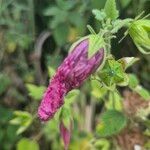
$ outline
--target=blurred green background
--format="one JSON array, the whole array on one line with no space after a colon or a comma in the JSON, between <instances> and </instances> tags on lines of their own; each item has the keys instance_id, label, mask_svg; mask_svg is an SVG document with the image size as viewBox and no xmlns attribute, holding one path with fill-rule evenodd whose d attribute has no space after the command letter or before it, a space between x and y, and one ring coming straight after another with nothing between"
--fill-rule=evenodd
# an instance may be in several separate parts
<instances>
[{"instance_id":1,"label":"blurred green background","mask_svg":"<svg viewBox=\"0 0 150 150\"><path fill-rule=\"evenodd\" d=\"M99 27L99 22L95 20L91 12L93 8L100 9L104 8L105 0L0 0L0 150L11 150L15 149L20 150L63 150L63 145L59 133L59 129L55 121L48 122L47 124L41 124L38 118L36 118L36 113L40 100L42 94L54 69L55 70L67 54L70 45L80 37L87 35L89 33L86 27L87 23L94 27L94 29L98 31ZM130 68L129 72L135 73L143 86L149 90L150 90L150 61L149 56L141 55L131 41L130 37L126 37L120 44L116 44L116 41L122 38L124 31L121 29L117 36L119 38L112 41L112 52L116 58L120 58L124 56L136 56L141 58L140 62ZM91 136L92 131L87 131L84 125L84 116L79 115L82 109L88 104L88 100L85 98L88 94L80 95L79 106L75 115L74 130L72 134L73 138L70 147L71 150L91 150L87 145ZM120 11L120 18L135 17L144 10L146 14L150 12L150 0L117 0L117 7ZM87 86L84 90L84 94L88 92ZM99 107L100 110L103 105L102 103ZM12 120L16 116L16 120ZM111 143L114 139L110 139ZM20 110L17 113L16 110Z\"/></svg>"}]
</instances>

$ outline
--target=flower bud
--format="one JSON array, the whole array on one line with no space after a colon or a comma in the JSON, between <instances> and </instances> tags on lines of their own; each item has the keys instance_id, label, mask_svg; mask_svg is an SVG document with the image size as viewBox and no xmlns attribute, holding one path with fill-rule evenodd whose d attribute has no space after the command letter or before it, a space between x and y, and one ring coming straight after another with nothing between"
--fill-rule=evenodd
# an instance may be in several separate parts
<instances>
[{"instance_id":1,"label":"flower bud","mask_svg":"<svg viewBox=\"0 0 150 150\"><path fill-rule=\"evenodd\" d=\"M139 51L144 54L150 54L150 20L142 19L141 20L137 20L130 24L129 29L129 34L133 40Z\"/></svg>"}]
</instances>

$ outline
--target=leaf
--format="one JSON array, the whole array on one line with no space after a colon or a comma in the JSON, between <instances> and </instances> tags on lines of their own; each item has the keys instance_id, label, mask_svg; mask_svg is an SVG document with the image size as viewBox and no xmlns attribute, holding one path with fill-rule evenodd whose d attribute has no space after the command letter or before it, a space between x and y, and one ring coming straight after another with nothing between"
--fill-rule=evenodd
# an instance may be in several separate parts
<instances>
[{"instance_id":1,"label":"leaf","mask_svg":"<svg viewBox=\"0 0 150 150\"><path fill-rule=\"evenodd\" d=\"M129 74L129 86L132 90L133 89L138 86L139 82L139 81L135 75L133 74Z\"/></svg>"},{"instance_id":2,"label":"leaf","mask_svg":"<svg viewBox=\"0 0 150 150\"><path fill-rule=\"evenodd\" d=\"M110 110L106 111L106 112L102 114L101 118L101 122L97 125L96 130L99 136L104 137L111 136L118 133L126 126L127 122L127 121L123 113L115 110Z\"/></svg>"},{"instance_id":3,"label":"leaf","mask_svg":"<svg viewBox=\"0 0 150 150\"><path fill-rule=\"evenodd\" d=\"M150 100L150 94L148 90L147 90L143 87L139 85L134 89L141 97L142 97L146 100Z\"/></svg>"},{"instance_id":4,"label":"leaf","mask_svg":"<svg viewBox=\"0 0 150 150\"><path fill-rule=\"evenodd\" d=\"M69 10L73 8L76 3L76 1L68 0L69 1L61 0L56 0L56 2L58 6L59 7L64 10Z\"/></svg>"},{"instance_id":5,"label":"leaf","mask_svg":"<svg viewBox=\"0 0 150 150\"><path fill-rule=\"evenodd\" d=\"M91 7L95 9L95 8L98 9L102 9L104 7L106 0L94 0L90 1L91 3Z\"/></svg>"},{"instance_id":6,"label":"leaf","mask_svg":"<svg viewBox=\"0 0 150 150\"><path fill-rule=\"evenodd\" d=\"M120 62L125 70L129 67L131 66L138 61L139 61L139 58L131 57L124 57L118 60L118 62Z\"/></svg>"},{"instance_id":7,"label":"leaf","mask_svg":"<svg viewBox=\"0 0 150 150\"><path fill-rule=\"evenodd\" d=\"M118 32L118 30L119 30L123 27L129 26L127 25L134 19L127 18L129 19L122 19L124 20L119 19L115 20L112 22L113 26L113 28L111 32L112 34L113 32L113 34Z\"/></svg>"},{"instance_id":8,"label":"leaf","mask_svg":"<svg viewBox=\"0 0 150 150\"><path fill-rule=\"evenodd\" d=\"M100 77L104 83L108 86L110 86L114 84L115 84L119 83L118 84L124 81L125 75L122 65L118 62L113 59L109 59L105 64L104 68L102 69L100 73Z\"/></svg>"},{"instance_id":9,"label":"leaf","mask_svg":"<svg viewBox=\"0 0 150 150\"><path fill-rule=\"evenodd\" d=\"M44 16L55 16L55 14L56 14L61 10L57 7L53 6L54 7L49 7L43 11Z\"/></svg>"},{"instance_id":10,"label":"leaf","mask_svg":"<svg viewBox=\"0 0 150 150\"><path fill-rule=\"evenodd\" d=\"M94 16L95 14L95 19L99 20L100 21L104 20L106 18L106 14L102 9L101 11L97 9L93 9L92 12Z\"/></svg>"},{"instance_id":11,"label":"leaf","mask_svg":"<svg viewBox=\"0 0 150 150\"><path fill-rule=\"evenodd\" d=\"M99 98L101 98L106 94L107 90L104 86L103 88L101 84L99 84L101 83L96 80L91 80L91 85L92 89L91 93L94 97Z\"/></svg>"},{"instance_id":12,"label":"leaf","mask_svg":"<svg viewBox=\"0 0 150 150\"><path fill-rule=\"evenodd\" d=\"M120 1L122 8L124 8L128 6L130 4L131 0L120 0Z\"/></svg>"},{"instance_id":13,"label":"leaf","mask_svg":"<svg viewBox=\"0 0 150 150\"><path fill-rule=\"evenodd\" d=\"M0 93L1 95L4 91L5 93L6 88L7 89L11 82L9 78L6 74L0 74Z\"/></svg>"},{"instance_id":14,"label":"leaf","mask_svg":"<svg viewBox=\"0 0 150 150\"><path fill-rule=\"evenodd\" d=\"M45 86L37 86L33 84L28 84L30 83L26 84L26 86L29 92L29 94L32 98L36 100L40 100L42 97L46 88Z\"/></svg>"},{"instance_id":15,"label":"leaf","mask_svg":"<svg viewBox=\"0 0 150 150\"><path fill-rule=\"evenodd\" d=\"M93 35L92 33L89 37L89 46L88 53L88 57L92 57L97 51L103 48L104 48L105 42L104 44L104 39L98 35Z\"/></svg>"},{"instance_id":16,"label":"leaf","mask_svg":"<svg viewBox=\"0 0 150 150\"><path fill-rule=\"evenodd\" d=\"M60 25L56 27L58 28L55 28L54 33L53 32L55 40L58 45L60 46L64 45L67 41L68 36L69 32L69 27L65 24L60 24Z\"/></svg>"},{"instance_id":17,"label":"leaf","mask_svg":"<svg viewBox=\"0 0 150 150\"><path fill-rule=\"evenodd\" d=\"M105 102L105 104L106 108L111 110L111 109L115 108L116 110L121 111L122 109L122 98L119 94L118 92L110 92L108 101Z\"/></svg>"},{"instance_id":18,"label":"leaf","mask_svg":"<svg viewBox=\"0 0 150 150\"><path fill-rule=\"evenodd\" d=\"M50 78L51 78L55 75L55 71L56 72L54 68L50 66L48 66L48 73Z\"/></svg>"},{"instance_id":19,"label":"leaf","mask_svg":"<svg viewBox=\"0 0 150 150\"><path fill-rule=\"evenodd\" d=\"M17 150L39 150L40 149L38 143L35 141L27 138L23 138L20 140L19 141L17 144Z\"/></svg>"},{"instance_id":20,"label":"leaf","mask_svg":"<svg viewBox=\"0 0 150 150\"><path fill-rule=\"evenodd\" d=\"M96 147L96 150L100 149L101 150L110 150L110 145L111 147L109 140L105 139L97 139L94 144L94 147Z\"/></svg>"},{"instance_id":21,"label":"leaf","mask_svg":"<svg viewBox=\"0 0 150 150\"><path fill-rule=\"evenodd\" d=\"M10 120L10 124L15 125L19 125L19 127L17 131L17 134L20 134L26 130L31 124L33 120L32 115L30 113L23 111L14 111L14 115L15 115L14 119Z\"/></svg>"},{"instance_id":22,"label":"leaf","mask_svg":"<svg viewBox=\"0 0 150 150\"><path fill-rule=\"evenodd\" d=\"M116 7L116 3L115 0L107 0L104 8L105 14L106 12L107 17L113 20L117 18L118 18L119 14L119 13Z\"/></svg>"}]
</instances>

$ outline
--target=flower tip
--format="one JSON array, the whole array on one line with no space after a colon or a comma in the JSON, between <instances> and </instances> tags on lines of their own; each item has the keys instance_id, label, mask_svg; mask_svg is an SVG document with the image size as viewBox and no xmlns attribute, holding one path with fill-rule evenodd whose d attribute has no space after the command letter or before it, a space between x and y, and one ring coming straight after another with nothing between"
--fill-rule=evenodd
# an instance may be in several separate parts
<instances>
[{"instance_id":1,"label":"flower tip","mask_svg":"<svg viewBox=\"0 0 150 150\"><path fill-rule=\"evenodd\" d=\"M50 116L49 115L45 113L45 111L40 108L38 110L38 116L40 119L40 120L44 122L49 120Z\"/></svg>"}]
</instances>

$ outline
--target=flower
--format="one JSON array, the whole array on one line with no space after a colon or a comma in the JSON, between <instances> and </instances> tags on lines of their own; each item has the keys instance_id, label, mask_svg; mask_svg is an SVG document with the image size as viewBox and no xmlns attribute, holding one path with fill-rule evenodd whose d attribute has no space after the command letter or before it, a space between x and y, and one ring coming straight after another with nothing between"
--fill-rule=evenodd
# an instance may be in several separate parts
<instances>
[{"instance_id":1,"label":"flower","mask_svg":"<svg viewBox=\"0 0 150 150\"><path fill-rule=\"evenodd\" d=\"M129 27L129 34L133 40L136 46L141 53L146 54L150 54L150 35L149 37L150 31L150 20L144 19L140 19L142 20L137 20L131 23Z\"/></svg>"},{"instance_id":2,"label":"flower","mask_svg":"<svg viewBox=\"0 0 150 150\"><path fill-rule=\"evenodd\" d=\"M43 121L47 121L48 119L52 118L59 108L63 105L64 101L64 97L67 93L73 89L77 88L82 85L83 81L88 78L91 74L95 72L102 63L104 59L104 48L99 48L89 59L88 54L88 53L90 38L87 37L77 43L69 54L64 61L57 70L55 75L54 76L51 80L47 89L44 95L41 103L38 110L38 114L39 118Z\"/></svg>"},{"instance_id":3,"label":"flower","mask_svg":"<svg viewBox=\"0 0 150 150\"><path fill-rule=\"evenodd\" d=\"M64 143L65 150L67 150L70 142L71 136L71 127L72 129L71 123L68 129L64 124L62 120L60 123L60 133Z\"/></svg>"}]
</instances>

